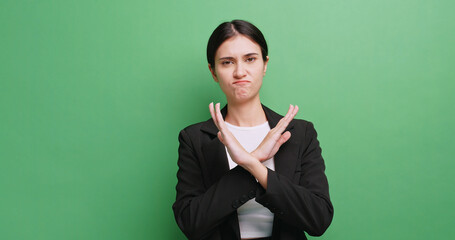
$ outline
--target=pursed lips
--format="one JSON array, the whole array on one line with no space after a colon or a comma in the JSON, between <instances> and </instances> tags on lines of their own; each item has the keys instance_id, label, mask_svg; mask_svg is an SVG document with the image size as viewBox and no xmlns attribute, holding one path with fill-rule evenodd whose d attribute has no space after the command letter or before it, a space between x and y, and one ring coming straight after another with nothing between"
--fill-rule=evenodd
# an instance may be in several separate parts
<instances>
[{"instance_id":1,"label":"pursed lips","mask_svg":"<svg viewBox=\"0 0 455 240\"><path fill-rule=\"evenodd\" d=\"M239 81L234 81L233 84L250 83L250 81L246 80L237 80Z\"/></svg>"}]
</instances>

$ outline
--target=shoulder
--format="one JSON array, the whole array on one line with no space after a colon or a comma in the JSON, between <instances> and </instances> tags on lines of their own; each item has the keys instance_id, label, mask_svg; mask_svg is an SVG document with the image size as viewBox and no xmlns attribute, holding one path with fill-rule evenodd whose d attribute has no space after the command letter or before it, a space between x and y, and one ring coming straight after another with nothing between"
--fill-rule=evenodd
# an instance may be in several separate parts
<instances>
[{"instance_id":1,"label":"shoulder","mask_svg":"<svg viewBox=\"0 0 455 240\"><path fill-rule=\"evenodd\" d=\"M192 132L196 132L200 131L202 127L208 120L206 121L204 121L192 124L187 126L180 131L183 131L188 133Z\"/></svg>"},{"instance_id":2,"label":"shoulder","mask_svg":"<svg viewBox=\"0 0 455 240\"><path fill-rule=\"evenodd\" d=\"M295 128L296 127L300 129L302 129L309 130L314 129L314 125L313 122L307 120L301 119L295 119L291 122L293 122Z\"/></svg>"},{"instance_id":3,"label":"shoulder","mask_svg":"<svg viewBox=\"0 0 455 240\"><path fill-rule=\"evenodd\" d=\"M298 127L302 127L305 128L309 126L313 126L313 123L310 121L303 119L293 119L293 121L292 121L294 125Z\"/></svg>"},{"instance_id":4,"label":"shoulder","mask_svg":"<svg viewBox=\"0 0 455 240\"><path fill-rule=\"evenodd\" d=\"M212 134L216 134L217 130L216 126L214 124L212 118L208 119L208 120L192 124L184 128L180 131L180 135L185 135L191 138L191 137L195 137L200 136L205 133Z\"/></svg>"},{"instance_id":5,"label":"shoulder","mask_svg":"<svg viewBox=\"0 0 455 240\"><path fill-rule=\"evenodd\" d=\"M317 133L312 122L307 120L301 119L294 119L291 123L293 124L292 131L291 129L291 134L295 137L294 139L298 141L300 141L304 143L308 143L310 141L315 138L317 138Z\"/></svg>"},{"instance_id":6,"label":"shoulder","mask_svg":"<svg viewBox=\"0 0 455 240\"><path fill-rule=\"evenodd\" d=\"M215 138L218 131L212 119L208 119L208 120L189 125L181 130L178 136L178 139L181 147L187 147L191 148L193 152L194 151L199 152L206 144L211 142Z\"/></svg>"}]
</instances>

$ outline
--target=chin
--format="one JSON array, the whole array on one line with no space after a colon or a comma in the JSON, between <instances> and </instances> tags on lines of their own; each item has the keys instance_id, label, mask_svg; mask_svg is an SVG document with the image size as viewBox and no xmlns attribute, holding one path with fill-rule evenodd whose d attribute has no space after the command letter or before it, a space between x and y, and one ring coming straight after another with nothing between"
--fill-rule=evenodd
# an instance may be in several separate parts
<instances>
[{"instance_id":1,"label":"chin","mask_svg":"<svg viewBox=\"0 0 455 240\"><path fill-rule=\"evenodd\" d=\"M235 103L239 104L248 102L253 100L254 98L255 100L255 96L247 95L236 95L235 97L231 98L231 102L234 103Z\"/></svg>"}]
</instances>

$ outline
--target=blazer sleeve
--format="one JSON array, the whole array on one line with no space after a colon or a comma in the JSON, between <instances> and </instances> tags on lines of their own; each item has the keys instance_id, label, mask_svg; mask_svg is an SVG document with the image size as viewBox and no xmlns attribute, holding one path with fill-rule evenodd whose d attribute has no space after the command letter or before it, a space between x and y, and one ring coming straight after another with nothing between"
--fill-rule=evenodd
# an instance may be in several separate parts
<instances>
[{"instance_id":1,"label":"blazer sleeve","mask_svg":"<svg viewBox=\"0 0 455 240\"><path fill-rule=\"evenodd\" d=\"M237 166L229 171L216 182L210 186L205 186L201 166L201 162L196 153L194 145L186 131L182 130L179 135L179 144L178 170L177 174L178 182L176 187L177 193L176 200L173 206L174 215L177 223L184 234L190 239L201 239L208 235L239 207L245 202L255 197L258 188L258 184L252 175L241 167ZM205 160L210 162L210 159Z\"/></svg>"},{"instance_id":2,"label":"blazer sleeve","mask_svg":"<svg viewBox=\"0 0 455 240\"><path fill-rule=\"evenodd\" d=\"M324 172L325 166L316 132L312 123L308 122L305 133L303 144L303 151L300 155L299 163L300 165L300 176L298 184L290 179L268 168L267 189L258 194L255 200L268 208L275 214L275 217L292 226L304 231L313 236L318 236L322 235L331 223L333 216L333 208L329 196L328 182Z\"/></svg>"}]
</instances>

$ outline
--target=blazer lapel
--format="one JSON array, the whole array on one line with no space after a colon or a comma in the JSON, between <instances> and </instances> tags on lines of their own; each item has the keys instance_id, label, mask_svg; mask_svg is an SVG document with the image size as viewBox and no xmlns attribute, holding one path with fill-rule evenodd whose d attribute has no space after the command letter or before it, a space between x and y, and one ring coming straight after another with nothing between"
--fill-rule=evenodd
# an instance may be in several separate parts
<instances>
[{"instance_id":1,"label":"blazer lapel","mask_svg":"<svg viewBox=\"0 0 455 240\"><path fill-rule=\"evenodd\" d=\"M292 180L294 176L295 171L298 158L299 146L296 142L292 141L293 139L294 121L291 121L287 127L285 131L291 131L291 138L285 143L281 146L278 152L274 155L275 171L287 177ZM263 105L263 109L266 115L269 124L271 129L276 126L283 116L280 115L268 108Z\"/></svg>"},{"instance_id":2,"label":"blazer lapel","mask_svg":"<svg viewBox=\"0 0 455 240\"><path fill-rule=\"evenodd\" d=\"M276 172L287 177L291 180L293 180L295 172L297 165L299 145L294 142L286 142L286 143L282 145L280 149L276 154L274 157L275 169Z\"/></svg>"},{"instance_id":3,"label":"blazer lapel","mask_svg":"<svg viewBox=\"0 0 455 240\"><path fill-rule=\"evenodd\" d=\"M225 147L220 141L217 136L218 130L212 119L210 119L205 122L201 128L201 131L205 132L209 137L203 139L202 147L202 151L204 156L204 161L205 161L203 165L207 166L207 172L209 176L210 182L208 185L209 186L216 182L226 173L230 170L226 152ZM225 118L227 111L226 105L221 111L223 118Z\"/></svg>"},{"instance_id":4,"label":"blazer lapel","mask_svg":"<svg viewBox=\"0 0 455 240\"><path fill-rule=\"evenodd\" d=\"M202 130L208 138L204 138L202 145L202 150L204 157L204 162L202 165L207 167L205 172L207 173L209 180L206 186L210 186L215 183L225 174L230 170L226 150L224 144L221 143L217 136L218 130L214 123L212 119L207 120L201 128L201 132ZM226 220L226 225L221 230L224 238L231 239L240 239L240 232L238 219L236 211ZM221 111L224 120L227 113L227 107L225 106Z\"/></svg>"},{"instance_id":5,"label":"blazer lapel","mask_svg":"<svg viewBox=\"0 0 455 240\"><path fill-rule=\"evenodd\" d=\"M282 145L274 157L275 171L276 172L288 178L292 181L294 177L294 173L296 169L297 165L298 156L299 144L295 143L292 138L297 135L297 132L294 136L294 130L293 121L292 120L285 130L291 132L291 138L287 142ZM269 125L271 129L275 127L279 121L283 116L276 113L263 105L264 111L268 120ZM280 228L281 222L279 218L274 218L273 222L272 239L281 239Z\"/></svg>"}]
</instances>

